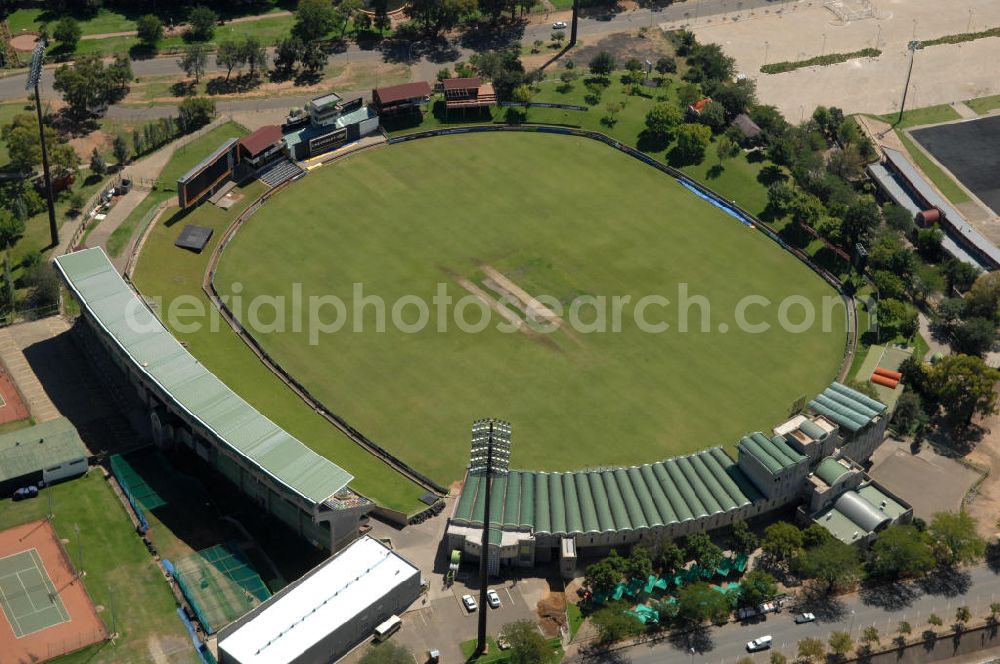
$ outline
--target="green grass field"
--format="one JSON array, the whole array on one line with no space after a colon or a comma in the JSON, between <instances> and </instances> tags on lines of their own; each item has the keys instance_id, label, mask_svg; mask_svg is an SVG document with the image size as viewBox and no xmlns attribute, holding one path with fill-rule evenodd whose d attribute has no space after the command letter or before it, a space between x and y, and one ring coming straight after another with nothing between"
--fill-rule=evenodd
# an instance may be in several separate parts
<instances>
[{"instance_id":1,"label":"green grass field","mask_svg":"<svg viewBox=\"0 0 1000 664\"><path fill-rule=\"evenodd\" d=\"M9 500L0 501L0 530L45 517L50 497L54 515L53 524L75 565L79 567L81 552L86 573L84 583L102 618L110 629L114 605L116 626L120 635L115 644L104 644L55 660L61 664L122 664L155 661L173 664L194 664L199 660L175 610L176 604L167 584L132 527L123 507L99 472L93 470L88 476L46 488L38 499L16 503Z\"/></svg>"},{"instance_id":2,"label":"green grass field","mask_svg":"<svg viewBox=\"0 0 1000 664\"><path fill-rule=\"evenodd\" d=\"M309 345L308 330L257 335L267 350L326 404L380 444L440 482L458 480L467 461L469 426L478 417L503 416L515 424L513 466L554 470L649 461L718 444L732 444L743 432L774 426L798 397L814 395L835 376L844 349L843 308L836 306L831 331L786 332L777 327L778 301L794 294L814 303L836 294L805 266L766 239L683 189L670 178L610 148L586 139L523 134L442 137L381 149L318 170L263 207L239 233L223 257L215 285L225 294L240 281L244 304L257 295L291 295L293 281L302 283L302 296L335 294L347 302L346 330ZM364 315L367 333L354 333L352 283L363 283L365 295L380 295L390 305L409 294L430 303L439 282L456 301L466 294L457 279L483 282L482 264L490 264L532 294L551 294L566 304L580 294L604 297L662 295L677 303L680 283L710 300L710 331L701 332L699 307L690 309L693 331L679 333L679 307L652 308L646 319L671 324L666 334L644 333L633 323L633 306L625 306L621 332L593 333L563 331L535 337L495 331L496 320L480 334L436 332L436 322L422 332L408 335L389 323L385 333L373 332L375 313L370 305ZM751 319L771 322L772 330L758 335L736 331L736 303L748 294L768 297L773 305L752 311ZM584 309L581 319L592 321L592 309Z\"/></svg>"}]
</instances>

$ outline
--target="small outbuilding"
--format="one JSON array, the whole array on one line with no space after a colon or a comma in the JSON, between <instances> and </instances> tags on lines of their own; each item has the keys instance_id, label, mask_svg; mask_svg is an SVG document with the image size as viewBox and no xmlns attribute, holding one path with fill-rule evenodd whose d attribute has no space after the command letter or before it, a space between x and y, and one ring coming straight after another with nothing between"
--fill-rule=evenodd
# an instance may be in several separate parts
<instances>
[{"instance_id":1,"label":"small outbuilding","mask_svg":"<svg viewBox=\"0 0 1000 664\"><path fill-rule=\"evenodd\" d=\"M745 113L741 113L734 118L731 125L737 129L743 137L743 143L754 145L759 141L763 130Z\"/></svg>"},{"instance_id":2,"label":"small outbuilding","mask_svg":"<svg viewBox=\"0 0 1000 664\"><path fill-rule=\"evenodd\" d=\"M0 496L9 497L16 489L30 485L47 485L84 474L87 470L89 453L73 425L65 418L59 418L0 435Z\"/></svg>"},{"instance_id":3,"label":"small outbuilding","mask_svg":"<svg viewBox=\"0 0 1000 664\"><path fill-rule=\"evenodd\" d=\"M218 638L218 660L222 664L326 664L338 659L359 643L371 637L375 628L392 616L401 614L421 594L421 577L418 568L378 540L364 536L322 563L235 622L220 630Z\"/></svg>"},{"instance_id":4,"label":"small outbuilding","mask_svg":"<svg viewBox=\"0 0 1000 664\"><path fill-rule=\"evenodd\" d=\"M372 104L379 116L385 117L421 111L423 105L428 103L432 91L429 83L425 81L419 81L404 84L372 89Z\"/></svg>"}]
</instances>

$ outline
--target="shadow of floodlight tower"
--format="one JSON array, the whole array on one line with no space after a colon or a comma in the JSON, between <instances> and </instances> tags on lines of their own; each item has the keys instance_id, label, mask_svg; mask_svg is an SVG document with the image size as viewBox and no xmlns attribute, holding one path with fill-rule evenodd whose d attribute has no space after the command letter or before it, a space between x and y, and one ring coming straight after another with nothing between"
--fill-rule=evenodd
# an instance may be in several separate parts
<instances>
[{"instance_id":1,"label":"shadow of floodlight tower","mask_svg":"<svg viewBox=\"0 0 1000 664\"><path fill-rule=\"evenodd\" d=\"M469 475L481 475L484 489L484 505L483 528L480 553L480 590L478 632L476 655L482 655L486 650L486 641L487 595L489 575L492 567L494 574L499 572L499 546L490 550L490 514L492 479L498 475L507 475L509 468L511 426L508 422L491 418L474 421L472 428L472 433Z\"/></svg>"},{"instance_id":2,"label":"shadow of floodlight tower","mask_svg":"<svg viewBox=\"0 0 1000 664\"><path fill-rule=\"evenodd\" d=\"M53 248L57 247L59 242L58 229L55 216L53 191L44 132L39 87L45 51L47 44L45 38L40 38L33 49L32 60L26 83L25 89L34 91L36 109L39 131L44 179L48 208L51 242Z\"/></svg>"}]
</instances>

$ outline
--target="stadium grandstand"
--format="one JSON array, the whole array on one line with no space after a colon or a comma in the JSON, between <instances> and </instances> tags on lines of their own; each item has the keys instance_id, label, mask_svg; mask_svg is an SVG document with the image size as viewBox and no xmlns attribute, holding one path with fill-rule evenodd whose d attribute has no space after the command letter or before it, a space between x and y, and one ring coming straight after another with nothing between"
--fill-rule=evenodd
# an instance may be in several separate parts
<instances>
[{"instance_id":1,"label":"stadium grandstand","mask_svg":"<svg viewBox=\"0 0 1000 664\"><path fill-rule=\"evenodd\" d=\"M564 575L572 575L580 550L600 555L612 548L659 536L672 538L720 528L800 501L813 469L831 455L844 456L848 450L871 454L870 440L883 438L887 421L885 406L836 381L808 405L812 415L800 414L774 428L771 437L759 432L748 434L738 442L736 462L719 446L691 455L639 466L559 472L511 471L494 479L489 510L489 573L498 575L500 566L528 567L558 558ZM469 471L447 529L448 547L478 560L486 514L483 474Z\"/></svg>"},{"instance_id":2,"label":"stadium grandstand","mask_svg":"<svg viewBox=\"0 0 1000 664\"><path fill-rule=\"evenodd\" d=\"M488 107L497 103L497 96L491 83L482 81L480 77L468 77L446 79L442 81L445 99L446 112L456 109L479 109Z\"/></svg>"},{"instance_id":3,"label":"stadium grandstand","mask_svg":"<svg viewBox=\"0 0 1000 664\"><path fill-rule=\"evenodd\" d=\"M179 206L182 210L197 204L217 191L227 183L232 180L236 167L239 163L238 139L234 138L228 140L212 153L179 179L177 185Z\"/></svg>"},{"instance_id":4,"label":"stadium grandstand","mask_svg":"<svg viewBox=\"0 0 1000 664\"><path fill-rule=\"evenodd\" d=\"M348 489L352 474L318 454L256 410L207 369L178 342L116 270L101 248L93 248L57 257L55 264L80 307L85 332L84 345L104 352L124 374L148 413L155 443L164 450L183 444L227 478L252 501L314 544L334 551L357 536L359 523L375 505Z\"/></svg>"},{"instance_id":5,"label":"stadium grandstand","mask_svg":"<svg viewBox=\"0 0 1000 664\"><path fill-rule=\"evenodd\" d=\"M936 190L899 151L882 146L883 158L880 163L872 164L867 167L868 172L884 196L909 211L917 221L928 220L923 225L927 226L936 221L943 232L942 248L951 256L985 271L1000 269L1000 250L968 223L961 213L949 203Z\"/></svg>"},{"instance_id":6,"label":"stadium grandstand","mask_svg":"<svg viewBox=\"0 0 1000 664\"><path fill-rule=\"evenodd\" d=\"M404 84L372 89L372 105L380 117L396 116L410 113L421 112L424 105L428 103L432 92L430 85L425 81L419 81Z\"/></svg>"}]
</instances>

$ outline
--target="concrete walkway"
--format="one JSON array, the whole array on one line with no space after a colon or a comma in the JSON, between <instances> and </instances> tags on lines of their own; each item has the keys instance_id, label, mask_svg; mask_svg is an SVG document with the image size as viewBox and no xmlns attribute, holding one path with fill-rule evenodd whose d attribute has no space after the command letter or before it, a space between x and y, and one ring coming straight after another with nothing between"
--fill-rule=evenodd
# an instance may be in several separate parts
<instances>
[{"instance_id":1,"label":"concrete walkway","mask_svg":"<svg viewBox=\"0 0 1000 664\"><path fill-rule=\"evenodd\" d=\"M964 118L975 118L979 117L978 113L961 101L954 101L951 105L954 109L957 112Z\"/></svg>"},{"instance_id":2,"label":"concrete walkway","mask_svg":"<svg viewBox=\"0 0 1000 664\"><path fill-rule=\"evenodd\" d=\"M47 393L24 355L23 348L32 343L56 336L68 330L70 326L60 317L51 317L42 320L10 326L0 329L0 358L25 398L31 415L37 423L59 418L61 414Z\"/></svg>"}]
</instances>

